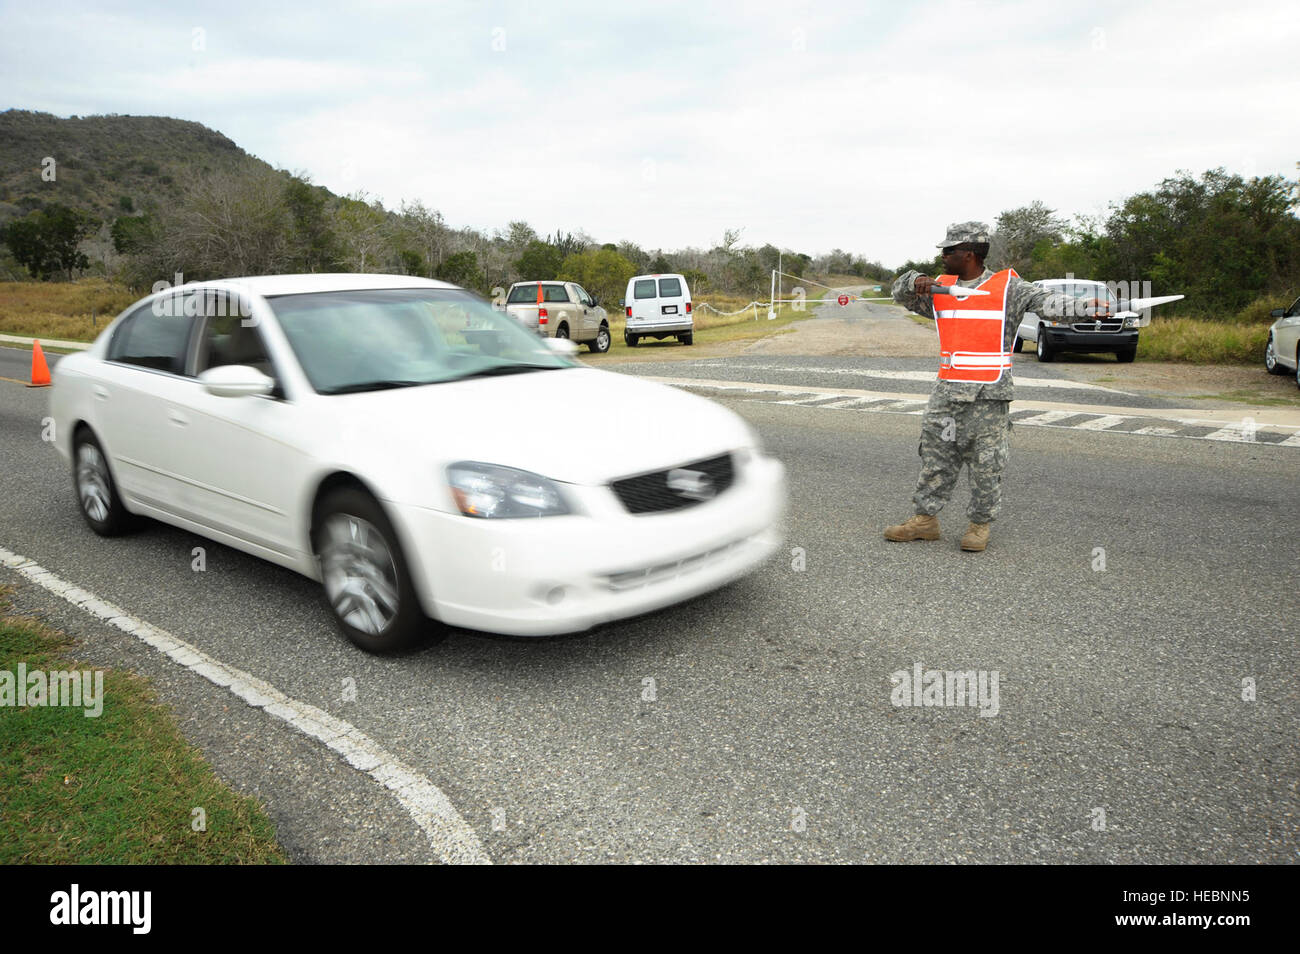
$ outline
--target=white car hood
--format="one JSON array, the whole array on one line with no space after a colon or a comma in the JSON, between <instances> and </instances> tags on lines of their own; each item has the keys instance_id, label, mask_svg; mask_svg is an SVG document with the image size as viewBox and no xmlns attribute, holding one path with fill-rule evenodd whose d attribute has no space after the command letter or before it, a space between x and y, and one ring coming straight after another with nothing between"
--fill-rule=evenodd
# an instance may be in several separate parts
<instances>
[{"instance_id":1,"label":"white car hood","mask_svg":"<svg viewBox=\"0 0 1300 954\"><path fill-rule=\"evenodd\" d=\"M753 433L738 415L707 399L628 375L586 368L573 368L474 379L458 382L320 398L352 456L360 443L368 454L389 451L410 464L441 465L462 459L520 468L566 483L597 484L628 475L664 469L754 444Z\"/></svg>"}]
</instances>

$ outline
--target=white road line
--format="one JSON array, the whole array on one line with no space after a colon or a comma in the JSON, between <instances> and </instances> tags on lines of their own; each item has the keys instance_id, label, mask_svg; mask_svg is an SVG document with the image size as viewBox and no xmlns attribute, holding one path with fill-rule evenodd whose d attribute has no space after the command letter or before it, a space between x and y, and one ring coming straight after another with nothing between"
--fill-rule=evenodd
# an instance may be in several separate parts
<instances>
[{"instance_id":1,"label":"white road line","mask_svg":"<svg viewBox=\"0 0 1300 954\"><path fill-rule=\"evenodd\" d=\"M880 378L892 380L933 383L937 377L937 371L896 371L861 368L821 368L802 366L786 366L774 364L750 364L738 365L724 361L707 361L695 361L693 367L726 367L736 370L761 370L809 374L846 375ZM1094 384L1060 379L1045 379L1014 374L1014 383L1018 386L1097 391L1113 394L1130 395L1131 393Z\"/></svg>"},{"instance_id":2,"label":"white road line","mask_svg":"<svg viewBox=\"0 0 1300 954\"><path fill-rule=\"evenodd\" d=\"M1300 433L1291 436L1280 442L1281 445L1292 446L1300 446Z\"/></svg>"},{"instance_id":3,"label":"white road line","mask_svg":"<svg viewBox=\"0 0 1300 954\"><path fill-rule=\"evenodd\" d=\"M1025 424L1050 424L1070 417L1077 416L1078 412L1070 411L1049 411L1029 417L1021 418L1013 418L1013 423L1017 426Z\"/></svg>"},{"instance_id":4,"label":"white road line","mask_svg":"<svg viewBox=\"0 0 1300 954\"><path fill-rule=\"evenodd\" d=\"M173 635L146 622L64 580L30 560L0 546L0 563L99 619L131 635L247 703L279 719L340 755L347 763L390 790L427 837L431 847L445 863L491 864L474 830L462 818L445 794L435 785L349 723L315 707L289 697L270 684L223 663Z\"/></svg>"},{"instance_id":5,"label":"white road line","mask_svg":"<svg viewBox=\"0 0 1300 954\"><path fill-rule=\"evenodd\" d=\"M1133 430L1129 433L1144 435L1155 436L1173 436L1178 433L1178 429L1158 426L1149 426Z\"/></svg>"},{"instance_id":6,"label":"white road line","mask_svg":"<svg viewBox=\"0 0 1300 954\"><path fill-rule=\"evenodd\" d=\"M1091 430L1106 430L1128 419L1124 416L1112 415L1105 415L1089 421L1082 422L1074 427L1078 429Z\"/></svg>"}]
</instances>

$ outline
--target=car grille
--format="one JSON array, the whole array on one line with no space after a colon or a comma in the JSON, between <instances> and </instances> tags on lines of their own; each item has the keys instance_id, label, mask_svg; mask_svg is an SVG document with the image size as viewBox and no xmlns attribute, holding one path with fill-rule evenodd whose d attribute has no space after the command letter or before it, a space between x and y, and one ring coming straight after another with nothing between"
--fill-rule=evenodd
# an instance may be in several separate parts
<instances>
[{"instance_id":1,"label":"car grille","mask_svg":"<svg viewBox=\"0 0 1300 954\"><path fill-rule=\"evenodd\" d=\"M1071 326L1074 331L1089 333L1114 333L1123 330L1123 319L1102 319L1099 324L1096 320L1075 322Z\"/></svg>"},{"instance_id":2,"label":"car grille","mask_svg":"<svg viewBox=\"0 0 1300 954\"><path fill-rule=\"evenodd\" d=\"M657 513L681 509L701 503L726 491L734 483L734 468L731 454L724 454L719 456L686 464L680 467L626 478L613 482L611 487L627 511L633 514ZM677 489L670 485L670 475L676 475Z\"/></svg>"}]
</instances>

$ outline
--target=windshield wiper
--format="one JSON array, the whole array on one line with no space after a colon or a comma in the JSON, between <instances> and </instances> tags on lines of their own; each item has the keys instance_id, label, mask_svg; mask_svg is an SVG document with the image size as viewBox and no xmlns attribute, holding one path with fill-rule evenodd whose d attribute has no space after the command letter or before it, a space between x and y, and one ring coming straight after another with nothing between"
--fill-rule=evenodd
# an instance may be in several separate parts
<instances>
[{"instance_id":1,"label":"windshield wiper","mask_svg":"<svg viewBox=\"0 0 1300 954\"><path fill-rule=\"evenodd\" d=\"M325 394L340 394L382 390L430 384L435 382L419 380L380 380L355 383L322 390L319 392Z\"/></svg>"},{"instance_id":2,"label":"windshield wiper","mask_svg":"<svg viewBox=\"0 0 1300 954\"><path fill-rule=\"evenodd\" d=\"M458 376L453 380L462 380L479 377L496 376L535 371L540 370L556 370L565 366L530 364L509 364L492 366Z\"/></svg>"}]
</instances>

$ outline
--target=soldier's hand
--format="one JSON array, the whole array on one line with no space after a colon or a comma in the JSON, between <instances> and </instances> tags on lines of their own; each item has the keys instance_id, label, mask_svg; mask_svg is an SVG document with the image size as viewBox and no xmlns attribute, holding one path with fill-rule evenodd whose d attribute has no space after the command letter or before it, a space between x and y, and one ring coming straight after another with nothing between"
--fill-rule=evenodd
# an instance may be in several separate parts
<instances>
[{"instance_id":1,"label":"soldier's hand","mask_svg":"<svg viewBox=\"0 0 1300 954\"><path fill-rule=\"evenodd\" d=\"M1091 302L1093 317L1099 318L1111 316L1111 307L1109 302L1094 298Z\"/></svg>"},{"instance_id":2,"label":"soldier's hand","mask_svg":"<svg viewBox=\"0 0 1300 954\"><path fill-rule=\"evenodd\" d=\"M930 293L930 288L938 283L930 276L920 275L914 280L914 291L919 295L925 295Z\"/></svg>"}]
</instances>

